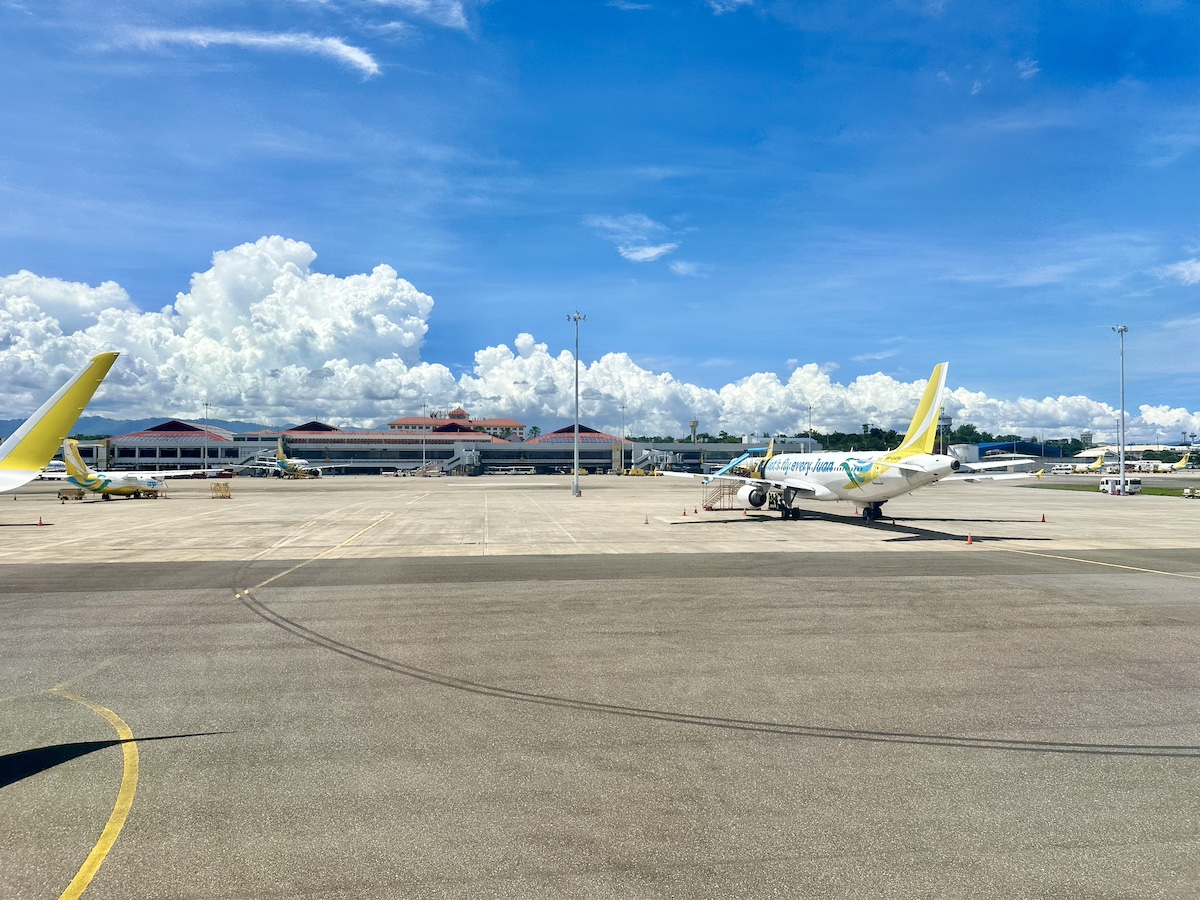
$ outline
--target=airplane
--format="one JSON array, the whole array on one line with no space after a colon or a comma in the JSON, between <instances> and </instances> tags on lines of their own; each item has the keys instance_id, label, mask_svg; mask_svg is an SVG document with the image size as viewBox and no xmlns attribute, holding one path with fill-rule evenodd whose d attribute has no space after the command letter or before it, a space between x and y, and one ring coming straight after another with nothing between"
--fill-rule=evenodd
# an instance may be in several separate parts
<instances>
[{"instance_id":1,"label":"airplane","mask_svg":"<svg viewBox=\"0 0 1200 900\"><path fill-rule=\"evenodd\" d=\"M1184 454L1181 459L1170 467L1170 471L1180 471L1188 468L1190 456L1190 452Z\"/></svg>"},{"instance_id":2,"label":"airplane","mask_svg":"<svg viewBox=\"0 0 1200 900\"><path fill-rule=\"evenodd\" d=\"M867 452L773 453L773 442L764 456L734 461L747 467L733 475L733 464L710 476L668 472L663 475L702 478L706 483L714 479L742 482L735 496L744 508L778 508L784 520L800 518L801 510L792 506L796 500L848 500L857 504L868 523L882 518L881 508L886 501L938 481L953 480L978 481L1040 476L1036 473L976 474L987 469L1008 468L1010 461L966 464L951 456L933 453L948 365L945 361L936 365L906 435L896 450Z\"/></svg>"},{"instance_id":3,"label":"airplane","mask_svg":"<svg viewBox=\"0 0 1200 900\"><path fill-rule=\"evenodd\" d=\"M65 481L75 486L101 495L102 499L109 500L114 496L127 496L137 499L144 497L155 498L167 487L162 479L170 477L186 477L218 470L211 469L177 470L154 472L115 472L101 473L91 469L79 453L77 440L65 439L62 449L66 472Z\"/></svg>"},{"instance_id":4,"label":"airplane","mask_svg":"<svg viewBox=\"0 0 1200 900\"><path fill-rule=\"evenodd\" d=\"M263 468L284 477L297 478L320 477L322 468L332 467L310 465L306 459L300 458L288 458L285 452L283 439L281 435L278 442L278 447L274 459L267 457L263 464L249 464L255 468Z\"/></svg>"},{"instance_id":5,"label":"airplane","mask_svg":"<svg viewBox=\"0 0 1200 900\"><path fill-rule=\"evenodd\" d=\"M1102 452L1093 462L1087 465L1078 465L1074 466L1074 474L1080 474L1099 473L1104 466L1106 455Z\"/></svg>"},{"instance_id":6,"label":"airplane","mask_svg":"<svg viewBox=\"0 0 1200 900\"><path fill-rule=\"evenodd\" d=\"M64 440L118 356L118 352L106 352L95 356L0 445L0 491L12 490L38 477L51 460L60 443Z\"/></svg>"}]
</instances>

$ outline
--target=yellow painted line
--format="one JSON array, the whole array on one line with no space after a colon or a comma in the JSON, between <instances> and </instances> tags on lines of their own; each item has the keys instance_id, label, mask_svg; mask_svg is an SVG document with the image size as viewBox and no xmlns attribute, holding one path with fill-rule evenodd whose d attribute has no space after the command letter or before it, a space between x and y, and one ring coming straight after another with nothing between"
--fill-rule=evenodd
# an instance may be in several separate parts
<instances>
[{"instance_id":1,"label":"yellow painted line","mask_svg":"<svg viewBox=\"0 0 1200 900\"><path fill-rule=\"evenodd\" d=\"M430 492L426 492L415 497L407 502L407 505L411 505L429 496L430 496Z\"/></svg>"},{"instance_id":2,"label":"yellow painted line","mask_svg":"<svg viewBox=\"0 0 1200 900\"><path fill-rule=\"evenodd\" d=\"M328 554L340 549L391 517L395 513L387 512L374 522L334 546L330 547L313 557L271 577L250 588L246 589L244 593L248 593L252 590L263 587L319 559Z\"/></svg>"},{"instance_id":3,"label":"yellow painted line","mask_svg":"<svg viewBox=\"0 0 1200 900\"><path fill-rule=\"evenodd\" d=\"M131 729L118 715L108 708L90 702L66 690L64 685L51 689L51 693L79 704L101 716L113 726L120 740L124 763L123 774L115 806L96 844L71 882L60 896L60 900L72 900L81 896L99 869L116 840L127 818L136 790L138 775L138 750Z\"/></svg>"},{"instance_id":4,"label":"yellow painted line","mask_svg":"<svg viewBox=\"0 0 1200 900\"><path fill-rule=\"evenodd\" d=\"M1008 552L1029 555L1043 558L1074 562L1097 566L1113 568L1129 571L1189 579L1200 580L1200 575L1173 572L1099 561L1067 556L1042 553L1034 551L1017 549L1009 547L994 548Z\"/></svg>"}]
</instances>

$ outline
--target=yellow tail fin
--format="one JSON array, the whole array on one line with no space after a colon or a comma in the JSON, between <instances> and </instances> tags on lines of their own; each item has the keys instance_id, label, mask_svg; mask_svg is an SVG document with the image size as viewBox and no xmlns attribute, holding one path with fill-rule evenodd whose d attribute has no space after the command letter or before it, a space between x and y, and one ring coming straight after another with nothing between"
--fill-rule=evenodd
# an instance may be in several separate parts
<instances>
[{"instance_id":1,"label":"yellow tail fin","mask_svg":"<svg viewBox=\"0 0 1200 900\"><path fill-rule=\"evenodd\" d=\"M90 474L89 469L79 453L77 440L67 439L63 443L63 458L68 476L75 478L87 478Z\"/></svg>"},{"instance_id":2,"label":"yellow tail fin","mask_svg":"<svg viewBox=\"0 0 1200 900\"><path fill-rule=\"evenodd\" d=\"M941 412L941 403L945 385L948 363L943 362L935 366L907 432L902 442L895 452L907 455L932 453L936 442L937 432L937 422Z\"/></svg>"},{"instance_id":3,"label":"yellow tail fin","mask_svg":"<svg viewBox=\"0 0 1200 900\"><path fill-rule=\"evenodd\" d=\"M11 436L0 447L0 470L37 472L47 465L72 428L119 354L114 351L97 355L48 400Z\"/></svg>"}]
</instances>

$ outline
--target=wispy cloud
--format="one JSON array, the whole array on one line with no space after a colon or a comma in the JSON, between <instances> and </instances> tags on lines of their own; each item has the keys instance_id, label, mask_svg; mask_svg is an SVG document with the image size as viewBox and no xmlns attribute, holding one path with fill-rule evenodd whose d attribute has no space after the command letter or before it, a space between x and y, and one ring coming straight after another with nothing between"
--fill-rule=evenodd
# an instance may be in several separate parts
<instances>
[{"instance_id":1,"label":"wispy cloud","mask_svg":"<svg viewBox=\"0 0 1200 900\"><path fill-rule=\"evenodd\" d=\"M626 246L618 246L618 251L623 258L635 262L647 262L656 260L672 252L679 247L678 243L672 242L658 245Z\"/></svg>"},{"instance_id":2,"label":"wispy cloud","mask_svg":"<svg viewBox=\"0 0 1200 900\"><path fill-rule=\"evenodd\" d=\"M367 51L349 44L338 38L299 33L270 33L205 29L139 29L128 32L127 43L142 47L152 47L171 44L184 44L203 48L213 46L230 46L253 49L313 54L331 59L357 70L368 78L380 74L380 66Z\"/></svg>"},{"instance_id":3,"label":"wispy cloud","mask_svg":"<svg viewBox=\"0 0 1200 900\"><path fill-rule=\"evenodd\" d=\"M590 216L584 219L584 224L598 231L601 235L615 244L618 252L625 259L634 262L652 262L672 252L680 246L678 242L661 240L671 231L667 227L642 214L630 214L622 216Z\"/></svg>"},{"instance_id":4,"label":"wispy cloud","mask_svg":"<svg viewBox=\"0 0 1200 900\"><path fill-rule=\"evenodd\" d=\"M466 30L468 25L463 2L459 0L369 0L375 5L395 8L415 18L419 18L447 28Z\"/></svg>"},{"instance_id":5,"label":"wispy cloud","mask_svg":"<svg viewBox=\"0 0 1200 900\"><path fill-rule=\"evenodd\" d=\"M898 350L889 350L872 353L862 354L851 357L854 362L863 362L883 360L897 355Z\"/></svg>"},{"instance_id":6,"label":"wispy cloud","mask_svg":"<svg viewBox=\"0 0 1200 900\"><path fill-rule=\"evenodd\" d=\"M682 277L699 277L701 273L699 265L693 262L679 260L670 262L669 267L673 273Z\"/></svg>"},{"instance_id":7,"label":"wispy cloud","mask_svg":"<svg viewBox=\"0 0 1200 900\"><path fill-rule=\"evenodd\" d=\"M751 5L754 0L708 0L708 4L715 14L719 15L735 11L741 7Z\"/></svg>"},{"instance_id":8,"label":"wispy cloud","mask_svg":"<svg viewBox=\"0 0 1200 900\"><path fill-rule=\"evenodd\" d=\"M1160 277L1172 278L1181 282L1186 285L1200 284L1200 259L1188 259L1163 267L1159 271Z\"/></svg>"}]
</instances>

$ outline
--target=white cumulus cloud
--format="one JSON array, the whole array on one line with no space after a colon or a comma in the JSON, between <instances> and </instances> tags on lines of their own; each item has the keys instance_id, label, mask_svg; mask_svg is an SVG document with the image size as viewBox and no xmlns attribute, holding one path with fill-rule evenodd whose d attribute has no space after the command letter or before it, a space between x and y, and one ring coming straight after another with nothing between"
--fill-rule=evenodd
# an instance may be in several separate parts
<instances>
[{"instance_id":1,"label":"white cumulus cloud","mask_svg":"<svg viewBox=\"0 0 1200 900\"><path fill-rule=\"evenodd\" d=\"M315 270L316 252L304 242L273 236L213 254L210 267L192 276L189 289L160 311L142 312L119 285L109 281L93 287L22 271L0 279L0 417L26 416L91 355L114 348L123 354L88 410L118 417L200 416L206 399L215 417L281 424L315 417L339 425L377 425L419 410L423 401L438 409L463 404L474 416L504 415L551 430L573 419L575 359L568 350L555 351L524 332L511 342L477 350L471 370L457 377L444 365L420 360L434 301L385 265L342 278ZM594 428L632 434L684 435L693 417L703 432L794 434L808 431L858 431L863 424L904 430L926 384L875 373L841 384L832 379L833 367L788 360L786 377L762 371L712 390L642 366L622 352L579 364L582 418ZM1086 427L1100 439L1114 439L1117 413L1110 405L1079 396L998 399L960 387L948 392L944 409L958 423L970 422L985 431L1049 437L1076 436ZM1182 408L1144 407L1128 421L1132 441L1200 430L1200 415Z\"/></svg>"}]
</instances>

